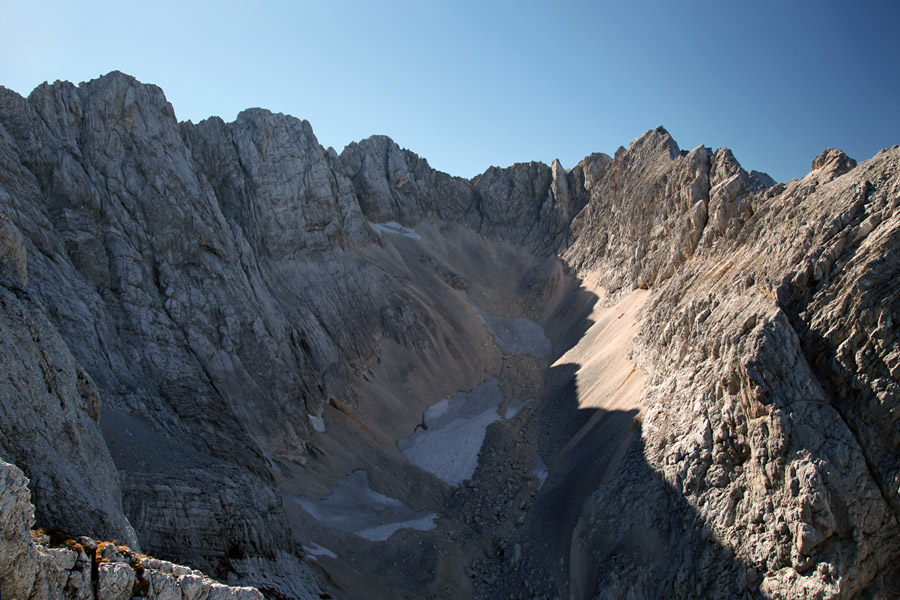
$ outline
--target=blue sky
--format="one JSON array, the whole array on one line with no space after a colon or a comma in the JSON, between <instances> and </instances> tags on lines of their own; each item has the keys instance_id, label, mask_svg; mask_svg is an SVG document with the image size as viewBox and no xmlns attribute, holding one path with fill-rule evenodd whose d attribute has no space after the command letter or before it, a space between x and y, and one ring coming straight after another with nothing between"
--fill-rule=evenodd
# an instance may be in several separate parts
<instances>
[{"instance_id":1,"label":"blue sky","mask_svg":"<svg viewBox=\"0 0 900 600\"><path fill-rule=\"evenodd\" d=\"M448 173L470 177L493 165L558 158L568 168L593 151L610 153L656 125L664 125L683 148L729 146L746 168L766 171L780 181L805 175L813 158L827 146L840 147L856 159L867 159L883 147L900 143L900 2L890 1L763 0L752 2L635 0L630 2L418 1L171 2L81 2L3 0L0 4L0 84L24 95L44 80L85 81L115 69L162 87L180 119L198 121L214 114L231 121L242 108L259 106L309 120L321 143L338 149L373 134L386 134Z\"/></svg>"}]
</instances>

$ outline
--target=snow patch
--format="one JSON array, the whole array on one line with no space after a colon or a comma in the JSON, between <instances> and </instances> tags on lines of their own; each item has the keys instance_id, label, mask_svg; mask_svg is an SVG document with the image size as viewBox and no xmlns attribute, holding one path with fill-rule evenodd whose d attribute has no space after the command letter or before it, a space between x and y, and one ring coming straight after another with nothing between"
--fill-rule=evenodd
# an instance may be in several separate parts
<instances>
[{"instance_id":1,"label":"snow patch","mask_svg":"<svg viewBox=\"0 0 900 600\"><path fill-rule=\"evenodd\" d=\"M375 541L382 541L386 540L396 531L403 528L408 528L425 531L430 530L435 528L434 519L438 516L434 513L428 513L425 516L405 521L385 524L368 528L357 532L357 535Z\"/></svg>"},{"instance_id":2,"label":"snow patch","mask_svg":"<svg viewBox=\"0 0 900 600\"><path fill-rule=\"evenodd\" d=\"M376 223L368 222L369 226L379 234L389 234L405 236L406 237L417 240L421 240L421 235L414 230L405 227L396 222Z\"/></svg>"},{"instance_id":3,"label":"snow patch","mask_svg":"<svg viewBox=\"0 0 900 600\"><path fill-rule=\"evenodd\" d=\"M286 496L322 524L373 541L385 541L399 529L410 528L421 530L429 530L435 527L434 519L439 515L428 511L415 511L401 501L376 492L371 488L367 472L359 469L340 481L327 497L320 500L313 500L299 496Z\"/></svg>"},{"instance_id":4,"label":"snow patch","mask_svg":"<svg viewBox=\"0 0 900 600\"><path fill-rule=\"evenodd\" d=\"M525 354L538 358L545 358L551 355L552 349L552 342L546 337L544 329L539 323L524 317L503 317L490 313L479 306L463 292L489 333L505 355Z\"/></svg>"},{"instance_id":5,"label":"snow patch","mask_svg":"<svg viewBox=\"0 0 900 600\"><path fill-rule=\"evenodd\" d=\"M324 433L326 432L324 420L322 417L312 416L314 415L308 415L308 417L311 427L316 431L320 433Z\"/></svg>"},{"instance_id":6,"label":"snow patch","mask_svg":"<svg viewBox=\"0 0 900 600\"><path fill-rule=\"evenodd\" d=\"M524 408L531 403L533 399L524 400L520 399L514 399L507 405L504 416L504 419L508 420L516 417L521 411Z\"/></svg>"},{"instance_id":7,"label":"snow patch","mask_svg":"<svg viewBox=\"0 0 900 600\"><path fill-rule=\"evenodd\" d=\"M488 426L499 419L498 409L503 400L499 380L493 378L469 392L459 392L456 396L442 400L426 409L423 420L425 428L416 430L413 435L398 441L398 448L411 462L435 475L449 484L456 486L473 475L478 463L478 457Z\"/></svg>"},{"instance_id":8,"label":"snow patch","mask_svg":"<svg viewBox=\"0 0 900 600\"><path fill-rule=\"evenodd\" d=\"M538 478L538 485L537 489L540 489L543 485L547 478L549 473L547 466L538 454L532 464L532 469L528 472Z\"/></svg>"},{"instance_id":9,"label":"snow patch","mask_svg":"<svg viewBox=\"0 0 900 600\"><path fill-rule=\"evenodd\" d=\"M337 555L327 548L314 542L310 542L311 546L303 546L303 549L311 560L316 560L320 556L325 556L333 559L337 559Z\"/></svg>"}]
</instances>

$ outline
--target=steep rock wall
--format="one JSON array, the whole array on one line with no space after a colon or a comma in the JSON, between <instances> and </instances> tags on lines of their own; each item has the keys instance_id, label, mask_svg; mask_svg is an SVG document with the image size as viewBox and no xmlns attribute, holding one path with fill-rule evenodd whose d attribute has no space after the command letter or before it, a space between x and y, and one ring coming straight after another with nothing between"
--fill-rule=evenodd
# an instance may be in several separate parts
<instances>
[{"instance_id":1,"label":"steep rock wall","mask_svg":"<svg viewBox=\"0 0 900 600\"><path fill-rule=\"evenodd\" d=\"M815 161L806 178L758 192L730 156L719 151L711 159L708 202L702 197L695 206L712 206L723 185L737 181L745 191L732 197L733 217L716 219L685 228L695 241L688 261L669 273L685 254L666 251L666 238L648 243L647 229L636 228L620 246L593 252L597 237L581 237L568 254L597 260L582 266L628 286L655 280L654 293L636 342L639 361L652 378L642 400L646 408L641 442L615 481L600 490L588 535L599 548L623 536L620 510L638 511L652 524L659 503L689 506L682 533L671 534L673 518L653 525L647 544L667 548L648 562L646 554L614 544L596 562L596 593L676 594L671 581L705 596L731 597L757 587L768 597L854 597L866 593L889 598L898 591L896 436L896 329L893 319L896 301L897 164L900 153L895 147L858 166L841 153L829 150ZM664 479L669 498L636 496L633 490L645 462ZM703 539L716 541L747 570L723 571L731 562L697 555ZM616 274L616 257L629 247L655 249ZM671 172L702 148L684 157L676 155L660 171ZM604 210L611 217L631 209L614 204ZM721 159L730 164L725 181L716 173ZM648 201L653 206L670 206L666 196ZM737 582L737 587L720 587L716 582ZM628 200L642 205L640 192ZM676 232L676 248L685 240Z\"/></svg>"},{"instance_id":2,"label":"steep rock wall","mask_svg":"<svg viewBox=\"0 0 900 600\"><path fill-rule=\"evenodd\" d=\"M40 304L27 290L26 266L27 258L18 229L0 214L0 350L0 369L4 373L0 385L0 457L24 465L32 480L34 498L42 524L119 539L138 548L137 536L122 511L120 481L99 427L101 399L92 379L76 361L58 332L47 319Z\"/></svg>"},{"instance_id":3,"label":"steep rock wall","mask_svg":"<svg viewBox=\"0 0 900 600\"><path fill-rule=\"evenodd\" d=\"M460 376L469 380L482 371L480 354L462 350L472 344L464 331L449 339L434 337L441 316L399 276L389 273L356 250L381 243L365 221L391 219L413 224L424 215L475 224L489 235L550 250L553 246L532 232L541 217L533 202L548 204L554 233L566 230L566 216L577 211L573 194L556 200L554 191L568 174L537 165L492 171L490 188L477 193L475 184L432 171L427 163L384 138L367 140L337 156L319 146L307 122L257 109L244 111L233 124L212 118L199 124L179 123L160 89L117 72L77 87L65 82L39 86L27 99L0 89L0 151L3 157L0 199L29 256L29 289L101 391L106 440L123 475L126 511L149 547L224 576L247 554L281 565L298 551L283 535L282 501L271 491L278 461L303 465L309 452L310 416L319 416L329 398L352 407L357 403L354 384L369 368L383 339L426 354L451 353L460 358ZM519 186L525 195L517 211L508 212L507 190ZM419 182L403 202L404 181ZM295 567L273 567L286 580ZM174 502L167 490L180 490ZM544 174L532 183L535 169Z\"/></svg>"}]
</instances>

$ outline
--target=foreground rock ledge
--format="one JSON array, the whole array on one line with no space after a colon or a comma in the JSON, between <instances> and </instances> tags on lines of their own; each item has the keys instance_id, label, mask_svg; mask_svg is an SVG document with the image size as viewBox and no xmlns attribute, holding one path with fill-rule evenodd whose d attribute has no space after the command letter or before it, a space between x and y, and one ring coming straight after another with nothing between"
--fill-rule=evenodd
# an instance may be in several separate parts
<instances>
[{"instance_id":1,"label":"foreground rock ledge","mask_svg":"<svg viewBox=\"0 0 900 600\"><path fill-rule=\"evenodd\" d=\"M35 539L31 529L34 523L34 512L27 478L15 465L0 461L0 596L12 600L70 599L77 600L129 600L135 596L152 600L263 600L263 595L252 587L231 587L220 583L193 569L165 561L131 553L126 547L100 543L83 537L68 547L48 548L49 539Z\"/></svg>"}]
</instances>

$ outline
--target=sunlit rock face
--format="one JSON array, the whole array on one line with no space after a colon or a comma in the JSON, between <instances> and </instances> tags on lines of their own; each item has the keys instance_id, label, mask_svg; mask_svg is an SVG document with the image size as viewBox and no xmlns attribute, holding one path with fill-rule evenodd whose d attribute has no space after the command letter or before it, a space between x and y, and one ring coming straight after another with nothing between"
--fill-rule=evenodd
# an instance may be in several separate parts
<instances>
[{"instance_id":1,"label":"sunlit rock face","mask_svg":"<svg viewBox=\"0 0 900 600\"><path fill-rule=\"evenodd\" d=\"M489 169L471 181L448 176L382 135L350 145L340 153L320 147L308 122L256 108L233 121L179 122L160 89L114 72L84 85L42 84L27 99L0 87L0 361L3 365L0 455L28 474L38 524L116 540L235 585L251 585L272 598L756 597L795 598L894 597L900 594L900 430L900 346L897 335L900 178L897 146L859 164L836 149L824 151L805 178L782 184L742 167L728 149L682 151L664 129L651 130L611 156L595 153L567 171L558 161ZM65 580L39 551L15 542L36 581ZM27 511L21 474L7 466L12 492L3 514ZM94 587L62 584L71 597L91 597Z\"/></svg>"}]
</instances>

